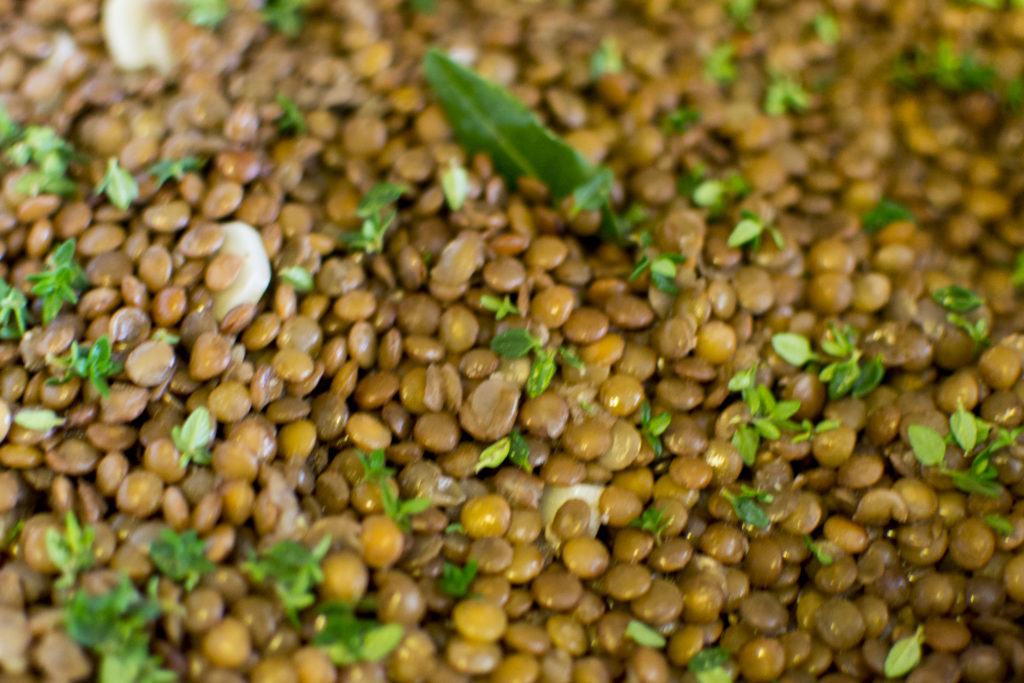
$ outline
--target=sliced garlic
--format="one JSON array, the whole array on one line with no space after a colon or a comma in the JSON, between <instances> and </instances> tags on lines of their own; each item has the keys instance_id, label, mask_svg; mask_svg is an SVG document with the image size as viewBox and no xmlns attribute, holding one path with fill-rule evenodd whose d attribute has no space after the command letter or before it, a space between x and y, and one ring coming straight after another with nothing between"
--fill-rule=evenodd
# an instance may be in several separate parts
<instances>
[{"instance_id":1,"label":"sliced garlic","mask_svg":"<svg viewBox=\"0 0 1024 683\"><path fill-rule=\"evenodd\" d=\"M270 263L260 233L247 223L235 221L223 225L224 240L219 252L237 255L242 258L242 266L237 277L229 286L213 294L213 313L218 321L223 319L231 309L242 304L256 304L269 286L271 275Z\"/></svg>"},{"instance_id":2,"label":"sliced garlic","mask_svg":"<svg viewBox=\"0 0 1024 683\"><path fill-rule=\"evenodd\" d=\"M556 513L564 503L570 500L577 499L584 501L590 506L591 512L587 532L590 537L596 536L600 526L600 515L598 511L599 498L606 487L595 484L582 483L567 487L546 486L541 496L539 508L544 526L546 539L553 544L558 545L558 539L553 533L551 529Z\"/></svg>"},{"instance_id":3,"label":"sliced garlic","mask_svg":"<svg viewBox=\"0 0 1024 683\"><path fill-rule=\"evenodd\" d=\"M136 70L153 67L164 73L170 72L177 62L171 48L168 32L161 20L158 4L155 0L104 0L102 11L102 30L107 49L114 63L120 68L126 70Z\"/></svg>"}]
</instances>

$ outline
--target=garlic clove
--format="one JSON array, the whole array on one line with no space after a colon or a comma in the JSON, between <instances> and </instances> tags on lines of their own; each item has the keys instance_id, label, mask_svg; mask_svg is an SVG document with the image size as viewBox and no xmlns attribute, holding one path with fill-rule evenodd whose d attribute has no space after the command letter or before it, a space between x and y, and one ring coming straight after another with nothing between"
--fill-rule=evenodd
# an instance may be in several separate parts
<instances>
[{"instance_id":1,"label":"garlic clove","mask_svg":"<svg viewBox=\"0 0 1024 683\"><path fill-rule=\"evenodd\" d=\"M566 487L554 486L546 486L542 494L539 507L545 531L545 537L552 543L557 545L558 539L550 530L557 512L565 502L575 499L584 500L590 507L591 513L587 531L591 537L596 536L600 526L600 515L598 511L598 504L605 487L601 485L582 483Z\"/></svg>"},{"instance_id":2,"label":"garlic clove","mask_svg":"<svg viewBox=\"0 0 1024 683\"><path fill-rule=\"evenodd\" d=\"M223 319L230 310L241 304L254 304L258 302L269 286L271 275L270 263L260 233L249 224L239 221L223 224L224 240L219 252L233 254L242 258L242 266L237 277L229 286L213 295L213 313L218 321Z\"/></svg>"},{"instance_id":3,"label":"garlic clove","mask_svg":"<svg viewBox=\"0 0 1024 683\"><path fill-rule=\"evenodd\" d=\"M167 30L162 23L156 4L153 0L104 0L102 12L102 31L107 49L114 63L123 70L136 70L153 67L164 73L171 71L176 62Z\"/></svg>"}]
</instances>

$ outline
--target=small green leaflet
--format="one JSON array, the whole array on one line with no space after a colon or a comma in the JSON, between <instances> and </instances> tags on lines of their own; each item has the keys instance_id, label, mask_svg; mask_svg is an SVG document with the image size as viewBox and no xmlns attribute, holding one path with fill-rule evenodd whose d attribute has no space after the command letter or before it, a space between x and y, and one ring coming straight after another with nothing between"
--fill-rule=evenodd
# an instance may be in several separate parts
<instances>
[{"instance_id":1,"label":"small green leaflet","mask_svg":"<svg viewBox=\"0 0 1024 683\"><path fill-rule=\"evenodd\" d=\"M841 31L836 17L832 14L825 11L821 11L815 17L813 23L815 32L819 40L827 45L834 45L838 43L841 37Z\"/></svg>"},{"instance_id":2,"label":"small green leaflet","mask_svg":"<svg viewBox=\"0 0 1024 683\"><path fill-rule=\"evenodd\" d=\"M58 416L52 410L46 409L37 409L29 408L20 410L14 417L14 423L22 427L33 431L44 432L48 431L65 423L65 419Z\"/></svg>"},{"instance_id":3,"label":"small green leaflet","mask_svg":"<svg viewBox=\"0 0 1024 683\"><path fill-rule=\"evenodd\" d=\"M732 44L726 43L715 47L707 56L704 66L704 74L707 79L719 85L728 85L737 79L737 70L733 60L735 48Z\"/></svg>"},{"instance_id":4,"label":"small green leaflet","mask_svg":"<svg viewBox=\"0 0 1024 683\"><path fill-rule=\"evenodd\" d=\"M608 204L609 199L614 183L614 175L611 170L605 167L600 167L589 180L578 186L572 193L574 202L569 216L575 216L581 211L598 211Z\"/></svg>"},{"instance_id":5,"label":"small green leaflet","mask_svg":"<svg viewBox=\"0 0 1024 683\"><path fill-rule=\"evenodd\" d=\"M452 211L457 211L462 208L466 200L469 187L468 173L464 167L453 161L446 166L441 176L441 185L447 204Z\"/></svg>"},{"instance_id":6,"label":"small green leaflet","mask_svg":"<svg viewBox=\"0 0 1024 683\"><path fill-rule=\"evenodd\" d=\"M279 277L285 282L291 285L297 292L304 293L312 291L314 284L312 276L305 268L295 265L279 271Z\"/></svg>"},{"instance_id":7,"label":"small green leaflet","mask_svg":"<svg viewBox=\"0 0 1024 683\"><path fill-rule=\"evenodd\" d=\"M925 466L937 466L943 462L946 444L940 435L930 428L923 425L915 424L908 427L908 436L913 451L918 461Z\"/></svg>"},{"instance_id":8,"label":"small green leaflet","mask_svg":"<svg viewBox=\"0 0 1024 683\"><path fill-rule=\"evenodd\" d=\"M809 95L803 88L799 82L789 75L781 74L774 74L767 89L764 104L764 109L767 114L780 117L788 112L799 113L807 109L810 103Z\"/></svg>"},{"instance_id":9,"label":"small green leaflet","mask_svg":"<svg viewBox=\"0 0 1024 683\"><path fill-rule=\"evenodd\" d=\"M474 471L479 472L485 469L492 469L498 467L508 460L528 472L532 470L529 460L529 446L518 430L512 430L509 435L500 439L484 449L480 454Z\"/></svg>"},{"instance_id":10,"label":"small green leaflet","mask_svg":"<svg viewBox=\"0 0 1024 683\"><path fill-rule=\"evenodd\" d=\"M729 661L730 653L726 648L718 647L711 647L700 651L691 658L687 666L688 670L695 675L699 683L732 683L732 677L724 665Z\"/></svg>"},{"instance_id":11,"label":"small green leaflet","mask_svg":"<svg viewBox=\"0 0 1024 683\"><path fill-rule=\"evenodd\" d=\"M166 182L171 179L178 181L182 180L186 173L200 170L205 162L195 157L186 157L179 160L167 160L156 163L147 169L147 173L154 176L157 188L159 188Z\"/></svg>"},{"instance_id":12,"label":"small green leaflet","mask_svg":"<svg viewBox=\"0 0 1024 683\"><path fill-rule=\"evenodd\" d=\"M452 597L464 597L468 594L469 588L477 573L478 565L477 559L472 558L461 568L445 560L442 570L442 574L438 581L438 586L443 593Z\"/></svg>"},{"instance_id":13,"label":"small green leaflet","mask_svg":"<svg viewBox=\"0 0 1024 683\"><path fill-rule=\"evenodd\" d=\"M809 362L819 360L818 355L813 351L809 340L802 335L794 333L779 333L772 336L771 343L776 353L787 362L797 367L801 367Z\"/></svg>"},{"instance_id":14,"label":"small green leaflet","mask_svg":"<svg viewBox=\"0 0 1024 683\"><path fill-rule=\"evenodd\" d=\"M735 513L742 521L755 527L764 529L770 526L771 520L758 503L758 501L769 503L775 498L770 494L742 485L740 494L734 494L727 490L723 490L722 495L731 503Z\"/></svg>"},{"instance_id":15,"label":"small green leaflet","mask_svg":"<svg viewBox=\"0 0 1024 683\"><path fill-rule=\"evenodd\" d=\"M226 0L183 0L182 9L187 21L196 26L214 29L226 18L229 8Z\"/></svg>"},{"instance_id":16,"label":"small green leaflet","mask_svg":"<svg viewBox=\"0 0 1024 683\"><path fill-rule=\"evenodd\" d=\"M495 336L490 343L490 348L501 356L508 358L523 358L534 349L540 347L540 341L524 328L512 328Z\"/></svg>"},{"instance_id":17,"label":"small green leaflet","mask_svg":"<svg viewBox=\"0 0 1024 683\"><path fill-rule=\"evenodd\" d=\"M986 514L983 519L994 531L1003 536L1012 537L1015 532L1015 528L1012 522L1003 516L996 514Z\"/></svg>"},{"instance_id":18,"label":"small green leaflet","mask_svg":"<svg viewBox=\"0 0 1024 683\"><path fill-rule=\"evenodd\" d=\"M159 537L150 544L149 552L151 560L162 573L173 581L182 582L186 590L192 590L204 575L212 571L216 566L205 556L206 542L200 539L194 529L190 529L179 535L171 529L163 529Z\"/></svg>"},{"instance_id":19,"label":"small green leaflet","mask_svg":"<svg viewBox=\"0 0 1024 683\"><path fill-rule=\"evenodd\" d=\"M833 564L834 558L817 544L813 540L809 534L805 534L804 537L805 544L808 549L821 564L827 566Z\"/></svg>"},{"instance_id":20,"label":"small green leaflet","mask_svg":"<svg viewBox=\"0 0 1024 683\"><path fill-rule=\"evenodd\" d=\"M116 158L110 157L108 163L104 177L96 188L96 195L105 194L110 202L115 206L123 210L127 209L134 200L138 198L139 190L138 185L131 173L120 167Z\"/></svg>"},{"instance_id":21,"label":"small green leaflet","mask_svg":"<svg viewBox=\"0 0 1024 683\"><path fill-rule=\"evenodd\" d=\"M294 101L286 95L279 93L276 97L276 102L282 109L282 113L276 121L277 128L281 134L288 135L295 135L305 133L307 128L304 116Z\"/></svg>"},{"instance_id":22,"label":"small green leaflet","mask_svg":"<svg viewBox=\"0 0 1024 683\"><path fill-rule=\"evenodd\" d=\"M625 636L631 639L638 644L644 646L654 648L661 648L665 646L666 642L665 638L655 630L646 624L633 618L627 625Z\"/></svg>"},{"instance_id":23,"label":"small green leaflet","mask_svg":"<svg viewBox=\"0 0 1024 683\"><path fill-rule=\"evenodd\" d=\"M320 606L317 622L319 629L313 639L314 645L323 648L336 666L350 666L361 661L376 662L384 658L400 644L404 636L404 629L401 625L392 623L382 625L371 619L361 619L356 616L352 606L337 601Z\"/></svg>"},{"instance_id":24,"label":"small green leaflet","mask_svg":"<svg viewBox=\"0 0 1024 683\"><path fill-rule=\"evenodd\" d=\"M529 109L505 90L458 63L440 51L432 48L427 54L424 61L427 80L437 96L458 140L470 154L487 152L499 173L512 185L522 176L538 179L548 187L554 200L558 201L574 193L579 187L590 183L601 170L588 162L582 155L545 127ZM601 234L620 243L625 238L606 202L602 208Z\"/></svg>"},{"instance_id":25,"label":"small green leaflet","mask_svg":"<svg viewBox=\"0 0 1024 683\"><path fill-rule=\"evenodd\" d=\"M521 311L512 302L509 295L505 295L503 299L499 299L493 295L483 294L480 300L481 306L488 311L494 312L495 316L495 320L501 320L510 314L518 315L522 315Z\"/></svg>"},{"instance_id":26,"label":"small green leaflet","mask_svg":"<svg viewBox=\"0 0 1024 683\"><path fill-rule=\"evenodd\" d=\"M920 662L922 654L921 647L924 641L923 625L918 627L914 634L896 641L891 648L884 662L884 673L887 678L898 678L904 676L914 669Z\"/></svg>"},{"instance_id":27,"label":"small green leaflet","mask_svg":"<svg viewBox=\"0 0 1024 683\"><path fill-rule=\"evenodd\" d=\"M598 48L592 56L590 62L590 70L591 78L595 80L606 74L612 74L621 72L623 68L622 56L618 41L611 37L605 37Z\"/></svg>"},{"instance_id":28,"label":"small green leaflet","mask_svg":"<svg viewBox=\"0 0 1024 683\"><path fill-rule=\"evenodd\" d=\"M977 423L975 417L960 404L955 412L949 419L951 434L956 442L963 450L965 454L970 452L977 443Z\"/></svg>"},{"instance_id":29,"label":"small green leaflet","mask_svg":"<svg viewBox=\"0 0 1024 683\"><path fill-rule=\"evenodd\" d=\"M882 199L875 207L862 216L862 226L865 232L872 234L877 232L891 223L899 221L914 221L914 216L907 208L889 199Z\"/></svg>"},{"instance_id":30,"label":"small green leaflet","mask_svg":"<svg viewBox=\"0 0 1024 683\"><path fill-rule=\"evenodd\" d=\"M535 398L547 390L557 370L554 353L543 349L537 349L536 356L530 370L526 384L526 390L529 398Z\"/></svg>"},{"instance_id":31,"label":"small green leaflet","mask_svg":"<svg viewBox=\"0 0 1024 683\"><path fill-rule=\"evenodd\" d=\"M185 467L191 462L207 466L211 461L211 457L207 447L211 440L212 424L210 413L206 407L200 406L193 411L181 426L175 425L172 429L171 434L173 443L181 454L180 465Z\"/></svg>"},{"instance_id":32,"label":"small green leaflet","mask_svg":"<svg viewBox=\"0 0 1024 683\"><path fill-rule=\"evenodd\" d=\"M969 312L978 309L984 304L984 300L978 295L964 287L954 284L934 290L930 295L933 300L947 310L959 313Z\"/></svg>"},{"instance_id":33,"label":"small green leaflet","mask_svg":"<svg viewBox=\"0 0 1024 683\"><path fill-rule=\"evenodd\" d=\"M664 509L649 507L643 511L640 517L629 522L627 526L639 528L650 533L654 536L656 543L660 544L662 534L668 525L670 520L666 518Z\"/></svg>"}]
</instances>

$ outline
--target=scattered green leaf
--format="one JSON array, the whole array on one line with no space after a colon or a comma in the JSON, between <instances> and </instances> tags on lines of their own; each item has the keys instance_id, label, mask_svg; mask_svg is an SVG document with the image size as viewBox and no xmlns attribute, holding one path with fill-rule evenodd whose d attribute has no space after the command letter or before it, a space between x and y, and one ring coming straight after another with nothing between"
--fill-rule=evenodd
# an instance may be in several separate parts
<instances>
[{"instance_id":1,"label":"scattered green leaf","mask_svg":"<svg viewBox=\"0 0 1024 683\"><path fill-rule=\"evenodd\" d=\"M774 498L771 494L759 491L742 484L740 494L735 494L727 490L723 490L722 494L731 504L736 515L743 522L762 529L769 528L771 520L758 503L760 502L771 503Z\"/></svg>"},{"instance_id":2,"label":"scattered green leaf","mask_svg":"<svg viewBox=\"0 0 1024 683\"><path fill-rule=\"evenodd\" d=\"M111 346L108 338L105 334L93 344L87 351L78 345L77 341L72 343L71 349L67 355L62 357L48 357L49 362L58 369L64 370L64 377L52 377L46 381L48 385L57 385L65 383L73 376L88 380L102 397L109 397L109 386L106 380L121 371L123 365L111 359Z\"/></svg>"},{"instance_id":3,"label":"scattered green leaf","mask_svg":"<svg viewBox=\"0 0 1024 683\"><path fill-rule=\"evenodd\" d=\"M677 274L677 265L685 261L685 255L674 253L666 253L652 257L644 252L629 276L630 281L636 280L649 270L651 283L658 289L669 294L678 294L678 287L675 281Z\"/></svg>"},{"instance_id":4,"label":"scattered green leaf","mask_svg":"<svg viewBox=\"0 0 1024 683\"><path fill-rule=\"evenodd\" d=\"M499 467L507 460L528 472L532 470L529 460L529 446L519 431L514 428L509 435L500 439L484 449L480 454L474 471L479 472L485 469L493 469Z\"/></svg>"},{"instance_id":5,"label":"scattered green leaf","mask_svg":"<svg viewBox=\"0 0 1024 683\"><path fill-rule=\"evenodd\" d=\"M21 290L0 278L0 339L20 339L25 333L28 316L26 296Z\"/></svg>"},{"instance_id":6,"label":"scattered green leaf","mask_svg":"<svg viewBox=\"0 0 1024 683\"><path fill-rule=\"evenodd\" d=\"M324 537L312 550L300 543L290 540L281 540L258 555L250 551L250 558L243 566L256 582L260 582L272 578L275 590L290 620L295 626L299 625L298 613L315 602L314 590L324 579L320 564L327 553L331 542L330 537Z\"/></svg>"},{"instance_id":7,"label":"scattered green leaf","mask_svg":"<svg viewBox=\"0 0 1024 683\"><path fill-rule=\"evenodd\" d=\"M896 641L892 646L884 662L884 675L889 678L898 678L904 676L913 670L920 662L922 654L922 645L924 641L924 627L919 625L914 634Z\"/></svg>"},{"instance_id":8,"label":"scattered green leaf","mask_svg":"<svg viewBox=\"0 0 1024 683\"><path fill-rule=\"evenodd\" d=\"M150 543L149 556L159 571L173 581L182 582L186 590L192 591L203 576L213 570L215 566L206 556L206 543L199 538L195 530L191 529L179 534L170 529L163 529L158 539Z\"/></svg>"},{"instance_id":9,"label":"scattered green leaf","mask_svg":"<svg viewBox=\"0 0 1024 683\"><path fill-rule=\"evenodd\" d=\"M649 507L643 511L640 517L629 522L628 526L639 528L652 534L656 544L660 544L662 539L662 534L670 521L665 516L665 510L652 507Z\"/></svg>"},{"instance_id":10,"label":"scattered green leaf","mask_svg":"<svg viewBox=\"0 0 1024 683\"><path fill-rule=\"evenodd\" d=\"M363 480L379 484L382 487L386 485L387 479L395 474L395 469L391 468L387 466L386 455L384 449L376 449L369 454L357 449L357 456L362 467L363 473Z\"/></svg>"},{"instance_id":11,"label":"scattered green leaf","mask_svg":"<svg viewBox=\"0 0 1024 683\"><path fill-rule=\"evenodd\" d=\"M278 93L275 99L276 103L281 107L282 113L275 121L278 131L283 135L300 135L305 133L307 128L304 115L293 100L283 93Z\"/></svg>"},{"instance_id":12,"label":"scattered green leaf","mask_svg":"<svg viewBox=\"0 0 1024 683\"><path fill-rule=\"evenodd\" d=\"M535 356L526 383L526 390L528 398L535 398L547 390L557 370L557 366L555 362L555 353L538 347L535 351Z\"/></svg>"},{"instance_id":13,"label":"scattered green leaf","mask_svg":"<svg viewBox=\"0 0 1024 683\"><path fill-rule=\"evenodd\" d=\"M47 529L44 538L45 549L50 560L62 574L54 584L62 593L72 589L79 572L92 568L96 558L94 547L95 531L91 525L81 525L73 512L68 510L65 517L65 529L63 533L52 527Z\"/></svg>"},{"instance_id":14,"label":"scattered green leaf","mask_svg":"<svg viewBox=\"0 0 1024 683\"><path fill-rule=\"evenodd\" d=\"M171 179L178 181L182 180L187 172L193 172L201 170L205 162L195 157L186 157L176 160L166 160L155 163L147 169L147 173L155 177L156 188L160 188L166 182Z\"/></svg>"},{"instance_id":15,"label":"scattered green leaf","mask_svg":"<svg viewBox=\"0 0 1024 683\"><path fill-rule=\"evenodd\" d=\"M460 522L451 522L445 529L444 533L449 534L464 534L465 530L463 526Z\"/></svg>"},{"instance_id":16,"label":"scattered green leaf","mask_svg":"<svg viewBox=\"0 0 1024 683\"><path fill-rule=\"evenodd\" d=\"M88 283L84 272L74 259L76 240L72 238L60 244L50 255L48 259L49 269L39 273L29 274L26 279L32 286L31 293L43 298L43 309L42 320L44 324L48 324L56 317L64 303L76 304L78 300L78 293L86 288Z\"/></svg>"},{"instance_id":17,"label":"scattered green leaf","mask_svg":"<svg viewBox=\"0 0 1024 683\"><path fill-rule=\"evenodd\" d=\"M206 407L200 406L192 412L181 426L174 426L171 431L172 441L180 453L180 466L186 468L191 461L201 465L209 465L211 461L211 454L207 448L212 440L212 421L209 411Z\"/></svg>"},{"instance_id":18,"label":"scattered green leaf","mask_svg":"<svg viewBox=\"0 0 1024 683\"><path fill-rule=\"evenodd\" d=\"M735 53L735 48L732 44L726 43L716 46L706 57L704 65L704 74L706 78L720 86L731 84L737 77L737 70L733 60Z\"/></svg>"},{"instance_id":19,"label":"scattered green leaf","mask_svg":"<svg viewBox=\"0 0 1024 683\"><path fill-rule=\"evenodd\" d=\"M441 185L447 204L452 211L459 211L465 203L469 189L469 178L467 170L461 165L453 161L444 168L441 177Z\"/></svg>"},{"instance_id":20,"label":"scattered green leaf","mask_svg":"<svg viewBox=\"0 0 1024 683\"><path fill-rule=\"evenodd\" d=\"M780 249L784 248L784 243L781 234L776 227L765 224L759 216L747 210L742 210L741 219L734 228L727 241L728 247L736 247L747 246L755 250L760 248L762 234L767 231L776 245Z\"/></svg>"},{"instance_id":21,"label":"scattered green leaf","mask_svg":"<svg viewBox=\"0 0 1024 683\"><path fill-rule=\"evenodd\" d=\"M662 131L667 134L676 133L682 133L701 120L700 113L695 109L684 107L680 107L668 113L662 121Z\"/></svg>"},{"instance_id":22,"label":"scattered green leaf","mask_svg":"<svg viewBox=\"0 0 1024 683\"><path fill-rule=\"evenodd\" d=\"M657 457L662 456L663 448L660 437L667 429L671 422L671 415L667 412L662 412L657 417L652 416L650 404L645 400L641 405L641 433L651 446Z\"/></svg>"},{"instance_id":23,"label":"scattered green leaf","mask_svg":"<svg viewBox=\"0 0 1024 683\"><path fill-rule=\"evenodd\" d=\"M772 346L776 353L787 362L797 367L801 367L808 363L820 360L820 356L813 351L809 340L802 335L795 333L776 333L771 340Z\"/></svg>"},{"instance_id":24,"label":"scattered green leaf","mask_svg":"<svg viewBox=\"0 0 1024 683\"><path fill-rule=\"evenodd\" d=\"M408 532L411 528L411 516L421 513L430 507L432 501L427 498L418 498L407 500L401 500L386 482L382 482L380 486L382 504L385 514L397 523L402 530Z\"/></svg>"},{"instance_id":25,"label":"scattered green leaf","mask_svg":"<svg viewBox=\"0 0 1024 683\"><path fill-rule=\"evenodd\" d=\"M196 26L214 29L226 18L229 10L227 0L183 0L182 10L187 21Z\"/></svg>"},{"instance_id":26,"label":"scattered green leaf","mask_svg":"<svg viewBox=\"0 0 1024 683\"><path fill-rule=\"evenodd\" d=\"M455 136L471 155L482 151L488 153L497 171L513 186L522 175L536 179L548 186L554 201L560 201L591 181L596 174L605 172L590 163L577 151L542 125L531 111L504 89L463 66L438 50L430 50L425 59L426 78L439 100L453 129ZM601 234L606 238L621 242L624 236L610 208L605 204L602 208Z\"/></svg>"},{"instance_id":27,"label":"scattered green leaf","mask_svg":"<svg viewBox=\"0 0 1024 683\"><path fill-rule=\"evenodd\" d=\"M490 343L490 348L502 357L509 358L523 358L533 350L541 347L541 342L524 328L511 328L495 336Z\"/></svg>"},{"instance_id":28,"label":"scattered green leaf","mask_svg":"<svg viewBox=\"0 0 1024 683\"><path fill-rule=\"evenodd\" d=\"M745 28L749 27L750 20L757 6L757 0L727 0L727 6L728 12L732 20L739 26Z\"/></svg>"},{"instance_id":29,"label":"scattered green leaf","mask_svg":"<svg viewBox=\"0 0 1024 683\"><path fill-rule=\"evenodd\" d=\"M591 78L596 80L605 74L611 74L620 73L623 68L622 54L618 41L612 37L605 37L601 42L598 48L591 57L590 64L590 70Z\"/></svg>"},{"instance_id":30,"label":"scattered green leaf","mask_svg":"<svg viewBox=\"0 0 1024 683\"><path fill-rule=\"evenodd\" d=\"M573 200L573 205L570 211L570 216L574 216L583 211L598 211L607 206L614 184L614 175L611 170L605 167L599 167L589 178L574 189L572 194Z\"/></svg>"},{"instance_id":31,"label":"scattered green leaf","mask_svg":"<svg viewBox=\"0 0 1024 683\"><path fill-rule=\"evenodd\" d=\"M131 173L120 167L116 157L109 157L107 166L104 176L97 186L95 191L97 196L105 194L110 203L120 209L125 210L138 198L139 191L137 183Z\"/></svg>"},{"instance_id":32,"label":"scattered green leaf","mask_svg":"<svg viewBox=\"0 0 1024 683\"><path fill-rule=\"evenodd\" d=\"M443 593L449 596L459 598L464 597L468 594L469 588L477 573L478 561L474 558L467 561L464 567L459 567L445 560L442 570L442 574L438 581L438 586Z\"/></svg>"},{"instance_id":33,"label":"scattered green leaf","mask_svg":"<svg viewBox=\"0 0 1024 683\"><path fill-rule=\"evenodd\" d=\"M158 328L153 333L151 337L154 340L163 341L173 346L180 342L180 337L162 328Z\"/></svg>"},{"instance_id":34,"label":"scattered green leaf","mask_svg":"<svg viewBox=\"0 0 1024 683\"><path fill-rule=\"evenodd\" d=\"M393 210L385 214L384 209L398 200L407 189L405 185L383 182L374 186L361 201L356 210L356 217L363 219L359 231L343 234L340 240L350 248L370 253L383 251L385 235L397 215L397 211Z\"/></svg>"},{"instance_id":35,"label":"scattered green leaf","mask_svg":"<svg viewBox=\"0 0 1024 683\"><path fill-rule=\"evenodd\" d=\"M523 314L512 302L509 295L505 295L503 299L499 299L493 295L485 294L481 296L480 304L483 308L495 314L495 320L501 320L510 314L519 315Z\"/></svg>"},{"instance_id":36,"label":"scattered green leaf","mask_svg":"<svg viewBox=\"0 0 1024 683\"><path fill-rule=\"evenodd\" d=\"M1009 519L997 514L986 514L983 519L995 532L1003 536L1013 536L1015 532L1015 528L1013 524Z\"/></svg>"},{"instance_id":37,"label":"scattered green leaf","mask_svg":"<svg viewBox=\"0 0 1024 683\"><path fill-rule=\"evenodd\" d=\"M376 662L384 658L400 644L404 636L404 629L401 625L393 623L381 624L371 619L362 619L356 616L352 606L342 603L328 603L320 608L317 622L317 632L312 642L326 651L335 665L343 667L350 666L359 662Z\"/></svg>"},{"instance_id":38,"label":"scattered green leaf","mask_svg":"<svg viewBox=\"0 0 1024 683\"><path fill-rule=\"evenodd\" d=\"M713 647L703 649L692 657L687 666L688 670L696 676L698 683L732 683L732 676L725 667L730 657L730 651L721 647Z\"/></svg>"},{"instance_id":39,"label":"scattered green leaf","mask_svg":"<svg viewBox=\"0 0 1024 683\"><path fill-rule=\"evenodd\" d=\"M627 627L625 632L625 636L642 646L659 649L665 646L666 642L665 638L657 631L643 622L635 619L628 621Z\"/></svg>"},{"instance_id":40,"label":"scattered green leaf","mask_svg":"<svg viewBox=\"0 0 1024 683\"><path fill-rule=\"evenodd\" d=\"M270 26L289 36L296 36L301 30L303 18L302 13L303 8L308 4L309 0L267 0L261 12L263 20Z\"/></svg>"},{"instance_id":41,"label":"scattered green leaf","mask_svg":"<svg viewBox=\"0 0 1024 683\"><path fill-rule=\"evenodd\" d=\"M915 219L912 213L904 206L894 201L882 198L876 206L862 216L861 222L863 230L870 234L876 233L889 224L899 221L908 221L913 222Z\"/></svg>"},{"instance_id":42,"label":"scattered green leaf","mask_svg":"<svg viewBox=\"0 0 1024 683\"><path fill-rule=\"evenodd\" d=\"M985 300L973 292L959 285L954 284L934 290L931 294L931 299L949 311L960 313L973 311L981 307Z\"/></svg>"},{"instance_id":43,"label":"scattered green leaf","mask_svg":"<svg viewBox=\"0 0 1024 683\"><path fill-rule=\"evenodd\" d=\"M830 565L835 561L831 554L822 549L818 544L814 542L812 538L809 534L804 534L804 541L806 546L811 553L822 565L826 566Z\"/></svg>"},{"instance_id":44,"label":"scattered green leaf","mask_svg":"<svg viewBox=\"0 0 1024 683\"><path fill-rule=\"evenodd\" d=\"M304 293L312 291L314 284L313 278L309 271L301 266L295 265L279 271L278 276L285 282L291 285L296 292Z\"/></svg>"},{"instance_id":45,"label":"scattered green leaf","mask_svg":"<svg viewBox=\"0 0 1024 683\"><path fill-rule=\"evenodd\" d=\"M19 411L14 417L14 423L26 429L41 432L47 432L56 427L64 425L66 420L56 415L55 412L49 409L41 409L27 408Z\"/></svg>"},{"instance_id":46,"label":"scattered green leaf","mask_svg":"<svg viewBox=\"0 0 1024 683\"><path fill-rule=\"evenodd\" d=\"M774 116L781 116L788 112L797 113L805 111L810 106L810 97L799 82L789 75L783 74L772 74L771 79L766 91L764 103L764 109L767 114Z\"/></svg>"},{"instance_id":47,"label":"scattered green leaf","mask_svg":"<svg viewBox=\"0 0 1024 683\"><path fill-rule=\"evenodd\" d=\"M965 331L974 343L974 350L976 355L981 352L982 347L991 345L988 335L989 331L987 318L978 318L972 322L963 316L951 312L947 316L947 321Z\"/></svg>"},{"instance_id":48,"label":"scattered green leaf","mask_svg":"<svg viewBox=\"0 0 1024 683\"><path fill-rule=\"evenodd\" d=\"M18 193L29 196L35 196L41 193L64 195L74 194L77 190L76 184L67 177L70 162L76 155L74 148L59 136L53 128L31 125L22 130L18 128L11 129L6 123L4 137L17 136L8 140L9 144L5 154L6 158L13 166L20 167L33 164L36 168L20 178L15 185L15 189Z\"/></svg>"},{"instance_id":49,"label":"scattered green leaf","mask_svg":"<svg viewBox=\"0 0 1024 683\"><path fill-rule=\"evenodd\" d=\"M827 45L834 45L838 43L841 37L841 33L839 25L835 15L825 11L821 11L814 17L813 26L816 35L821 42Z\"/></svg>"}]
</instances>

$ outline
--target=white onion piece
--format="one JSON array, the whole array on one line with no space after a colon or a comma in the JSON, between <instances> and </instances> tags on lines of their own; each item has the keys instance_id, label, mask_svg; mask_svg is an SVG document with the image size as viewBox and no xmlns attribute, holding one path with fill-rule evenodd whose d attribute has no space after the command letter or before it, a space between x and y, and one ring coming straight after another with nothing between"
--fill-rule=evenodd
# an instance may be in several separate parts
<instances>
[{"instance_id":1,"label":"white onion piece","mask_svg":"<svg viewBox=\"0 0 1024 683\"><path fill-rule=\"evenodd\" d=\"M122 70L137 70L153 67L164 74L174 69L176 60L171 48L168 32L161 22L156 2L152 0L104 0L102 11L102 28L105 44L113 62Z\"/></svg>"},{"instance_id":2,"label":"white onion piece","mask_svg":"<svg viewBox=\"0 0 1024 683\"><path fill-rule=\"evenodd\" d=\"M257 303L269 286L271 275L270 263L260 233L245 222L235 221L223 225L224 240L219 252L233 254L242 258L242 265L237 277L229 286L213 295L213 313L218 321L222 320L230 310L239 305Z\"/></svg>"},{"instance_id":3,"label":"white onion piece","mask_svg":"<svg viewBox=\"0 0 1024 683\"><path fill-rule=\"evenodd\" d=\"M598 510L598 503L601 495L606 488L602 485L582 483L566 487L546 486L541 496L539 507L545 531L545 535L552 544L557 544L558 540L550 530L557 512L565 502L575 499L581 500L587 503L591 510L590 520L587 529L588 536L595 537L601 522Z\"/></svg>"},{"instance_id":4,"label":"white onion piece","mask_svg":"<svg viewBox=\"0 0 1024 683\"><path fill-rule=\"evenodd\" d=\"M59 31L54 36L51 54L44 62L44 66L47 70L59 72L67 61L75 52L77 48L76 44L71 36L67 32Z\"/></svg>"}]
</instances>

